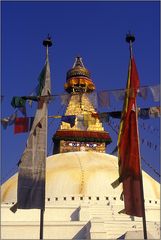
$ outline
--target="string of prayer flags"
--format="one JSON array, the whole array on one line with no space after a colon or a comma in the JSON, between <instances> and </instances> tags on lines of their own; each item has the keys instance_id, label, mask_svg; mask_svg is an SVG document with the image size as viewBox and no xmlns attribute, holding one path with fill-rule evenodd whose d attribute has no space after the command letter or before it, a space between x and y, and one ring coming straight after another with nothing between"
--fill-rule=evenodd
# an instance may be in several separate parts
<instances>
[{"instance_id":1,"label":"string of prayer flags","mask_svg":"<svg viewBox=\"0 0 161 240\"><path fill-rule=\"evenodd\" d=\"M88 97L91 102L96 109L97 109L98 105L100 107L110 107L111 97L112 96L114 96L115 100L118 101L123 101L124 97L125 97L125 93L127 90L123 89L119 89L115 90L111 90L95 91L91 93L84 93L83 95ZM13 97L11 103L11 105L15 108L24 107L25 105L26 99L31 107L33 101L37 101L37 96L40 96L41 90L43 86L43 79L44 71L43 69L40 75L39 80L39 84L34 90L29 97ZM154 102L159 102L160 100L160 85L153 85L155 86L150 86L140 87L138 90L137 96L142 98L146 100L149 94L149 90L152 95ZM61 101L61 105L67 105L69 101L70 95L71 94L61 94L59 95L51 95L52 98L57 96L60 97ZM131 89L128 90L129 92L130 96L132 93Z\"/></svg>"},{"instance_id":2,"label":"string of prayer flags","mask_svg":"<svg viewBox=\"0 0 161 240\"><path fill-rule=\"evenodd\" d=\"M28 96L23 96L22 98L29 101L29 105L31 106L32 105L32 101L34 101L38 102L38 109L40 107L41 108L44 102L45 101L49 102L49 101L54 99L54 97L50 95L42 96L37 96L32 95Z\"/></svg>"},{"instance_id":3,"label":"string of prayer flags","mask_svg":"<svg viewBox=\"0 0 161 240\"><path fill-rule=\"evenodd\" d=\"M29 130L29 118L27 117L19 117L21 118L17 118L15 119L14 128L14 132L15 134L20 133L28 132Z\"/></svg>"},{"instance_id":4,"label":"string of prayer flags","mask_svg":"<svg viewBox=\"0 0 161 240\"><path fill-rule=\"evenodd\" d=\"M145 120L145 119L154 118L160 117L160 106L156 107L144 108L138 108L138 117ZM120 119L121 117L121 111L112 111L114 112L109 112L109 116L113 118L117 118Z\"/></svg>"},{"instance_id":5,"label":"string of prayer flags","mask_svg":"<svg viewBox=\"0 0 161 240\"><path fill-rule=\"evenodd\" d=\"M87 96L95 108L100 107L110 107L111 97L112 96L114 96L115 100L118 101L123 101L123 100L125 96L125 92L128 90L122 89L118 89L116 90L111 90L95 91L91 93L84 93L84 96ZM138 90L137 96L142 98L145 100L146 100L149 94L149 90L151 92L154 101L157 102L160 100L160 85L153 85L155 86L150 86L140 87ZM18 98L20 97L13 97L15 98L13 104L14 105L17 107L21 107L21 101L26 100L29 102L29 103L31 107L32 101L37 101L36 96L40 96L41 88L42 90L43 82L42 77L39 78L39 83L40 83L34 90L29 97L24 97ZM61 101L61 105L65 105L66 106L68 104L70 96L69 94L62 94L58 95L54 95L50 96L55 98L56 96L60 97ZM128 89L130 96L132 93L131 89ZM43 76L43 72L42 70L42 74ZM20 102L20 106L19 105Z\"/></svg>"},{"instance_id":6,"label":"string of prayer flags","mask_svg":"<svg viewBox=\"0 0 161 240\"><path fill-rule=\"evenodd\" d=\"M72 128L75 124L75 121L76 117L78 122L79 128L83 129L89 125L89 123L91 124L95 124L97 119L98 119L102 122L109 123L109 119L110 117L120 119L121 117L121 111L112 111L112 112L92 113L84 114L76 115L78 116L72 115L64 116L58 115L52 116L48 116L48 118L61 118L62 121L72 124L71 125ZM160 117L160 106L156 106L158 107L142 108L138 108L138 116L139 118L144 120L152 118L156 118ZM17 111L16 109L15 113L8 117L4 118L1 119L1 123L4 129L6 129L8 125L12 125L15 121L16 116L17 118ZM156 131L160 131L159 130L149 125L148 126L143 123L142 123L141 127L146 130L151 130L152 132ZM40 103L44 104L43 103L46 99L50 100L50 97L43 96L38 98L41 99L42 97L42 103L40 100L39 107L41 107L40 104ZM23 110L23 108L18 108L18 110ZM117 128L118 128L118 124L117 126L113 126ZM26 117L25 111L24 113L25 117ZM34 96L33 100L35 98ZM32 117L29 118L32 119Z\"/></svg>"},{"instance_id":7,"label":"string of prayer flags","mask_svg":"<svg viewBox=\"0 0 161 240\"><path fill-rule=\"evenodd\" d=\"M128 91L129 91L130 97L132 93L133 95L133 91L130 90L132 89L127 90L123 89L118 89L120 90L110 90L100 91L97 93L98 97L98 105L101 107L109 107L110 105L110 99L111 95L113 95L116 101L123 101L125 96L125 92ZM153 99L155 102L159 102L160 100L160 85L156 85L154 86L150 86L140 87L138 90L137 96L138 96L144 99L145 100L147 99L149 90L150 90L151 94L152 92Z\"/></svg>"},{"instance_id":8,"label":"string of prayer flags","mask_svg":"<svg viewBox=\"0 0 161 240\"><path fill-rule=\"evenodd\" d=\"M144 108L138 109L138 114L139 118L144 119L155 118L160 117L160 108L159 106L157 107Z\"/></svg>"}]
</instances>

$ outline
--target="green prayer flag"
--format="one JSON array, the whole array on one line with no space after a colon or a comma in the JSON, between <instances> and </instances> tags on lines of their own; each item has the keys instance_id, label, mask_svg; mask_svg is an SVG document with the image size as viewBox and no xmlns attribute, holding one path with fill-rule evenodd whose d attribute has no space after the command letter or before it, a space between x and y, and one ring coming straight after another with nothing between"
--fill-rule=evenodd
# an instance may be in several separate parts
<instances>
[{"instance_id":1,"label":"green prayer flag","mask_svg":"<svg viewBox=\"0 0 161 240\"><path fill-rule=\"evenodd\" d=\"M26 101L26 100L21 97L15 97L15 96L12 98L11 105L15 108L25 107Z\"/></svg>"}]
</instances>

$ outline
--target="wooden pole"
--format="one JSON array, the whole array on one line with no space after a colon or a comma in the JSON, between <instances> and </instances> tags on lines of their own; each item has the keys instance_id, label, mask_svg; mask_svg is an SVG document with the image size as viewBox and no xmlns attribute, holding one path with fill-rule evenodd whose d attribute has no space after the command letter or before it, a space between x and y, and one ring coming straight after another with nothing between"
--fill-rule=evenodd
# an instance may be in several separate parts
<instances>
[{"instance_id":1,"label":"wooden pole","mask_svg":"<svg viewBox=\"0 0 161 240\"><path fill-rule=\"evenodd\" d=\"M143 215L142 219L143 225L144 239L149 239L147 238L147 234L146 219L145 210L144 197L143 184L142 171L141 174L141 185L142 199Z\"/></svg>"},{"instance_id":2,"label":"wooden pole","mask_svg":"<svg viewBox=\"0 0 161 240\"><path fill-rule=\"evenodd\" d=\"M138 118L137 105L135 104L136 117L137 129L138 142L139 150L140 170L140 177L141 193L141 197L142 201L140 202L142 202L143 216L142 218L143 226L144 239L148 239L147 237L147 233L146 220L145 209L144 196L143 181L142 172L141 163L140 148L139 134L138 123Z\"/></svg>"},{"instance_id":3,"label":"wooden pole","mask_svg":"<svg viewBox=\"0 0 161 240\"><path fill-rule=\"evenodd\" d=\"M45 203L45 196L44 199L44 208L42 209L40 209L40 240L43 240L43 236L44 224L44 219ZM50 37L48 33L48 38L43 41L43 45L46 47L46 62L48 59L48 47L51 47L52 46L52 42ZM47 128L48 124L48 110L47 108L46 119L46 132L48 128L48 126ZM47 155L47 133L46 135L46 157ZM46 161L46 158L45 159Z\"/></svg>"}]
</instances>

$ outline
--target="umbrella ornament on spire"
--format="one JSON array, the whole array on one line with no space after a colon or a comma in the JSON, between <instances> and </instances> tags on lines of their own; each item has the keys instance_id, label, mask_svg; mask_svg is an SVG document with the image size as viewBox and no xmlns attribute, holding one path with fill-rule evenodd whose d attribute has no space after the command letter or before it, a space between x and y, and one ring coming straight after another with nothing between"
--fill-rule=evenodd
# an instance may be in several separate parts
<instances>
[{"instance_id":1,"label":"umbrella ornament on spire","mask_svg":"<svg viewBox=\"0 0 161 240\"><path fill-rule=\"evenodd\" d=\"M85 68L81 57L79 56L77 56L74 63L73 67L67 73L66 78L66 82L64 86L65 90L70 93L73 92L93 92L91 91L95 90L95 86L90 77L90 72Z\"/></svg>"}]
</instances>

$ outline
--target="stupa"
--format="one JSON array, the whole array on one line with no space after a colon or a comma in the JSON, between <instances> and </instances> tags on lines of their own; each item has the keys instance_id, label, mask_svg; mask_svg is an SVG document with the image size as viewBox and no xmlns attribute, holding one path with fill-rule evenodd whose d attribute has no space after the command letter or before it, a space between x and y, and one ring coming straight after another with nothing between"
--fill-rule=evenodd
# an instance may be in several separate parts
<instances>
[{"instance_id":1,"label":"stupa","mask_svg":"<svg viewBox=\"0 0 161 240\"><path fill-rule=\"evenodd\" d=\"M66 111L64 116L74 115L76 116L74 124L65 122L61 122L60 127L53 136L54 147L52 156L47 157L46 164L46 198L44 218L44 239L143 239L142 218L130 216L125 214L118 214L124 207L123 201L119 198L122 192L122 186L113 189L111 185L118 177L118 161L117 157L106 153L106 147L111 141L109 133L105 131L101 122L97 115L97 110L90 98L92 92L94 95L95 85L91 79L90 72L85 68L81 56L77 57L73 66L67 73L66 80L64 87L70 97ZM17 201L17 178L18 174L16 173L3 184L1 190L1 235L2 239L38 239L39 235L40 211L35 209L27 210L22 210L18 209L16 213L11 212L10 207ZM160 185L151 177L143 171L144 196L145 202L148 237L150 239L160 239Z\"/></svg>"}]
</instances>

